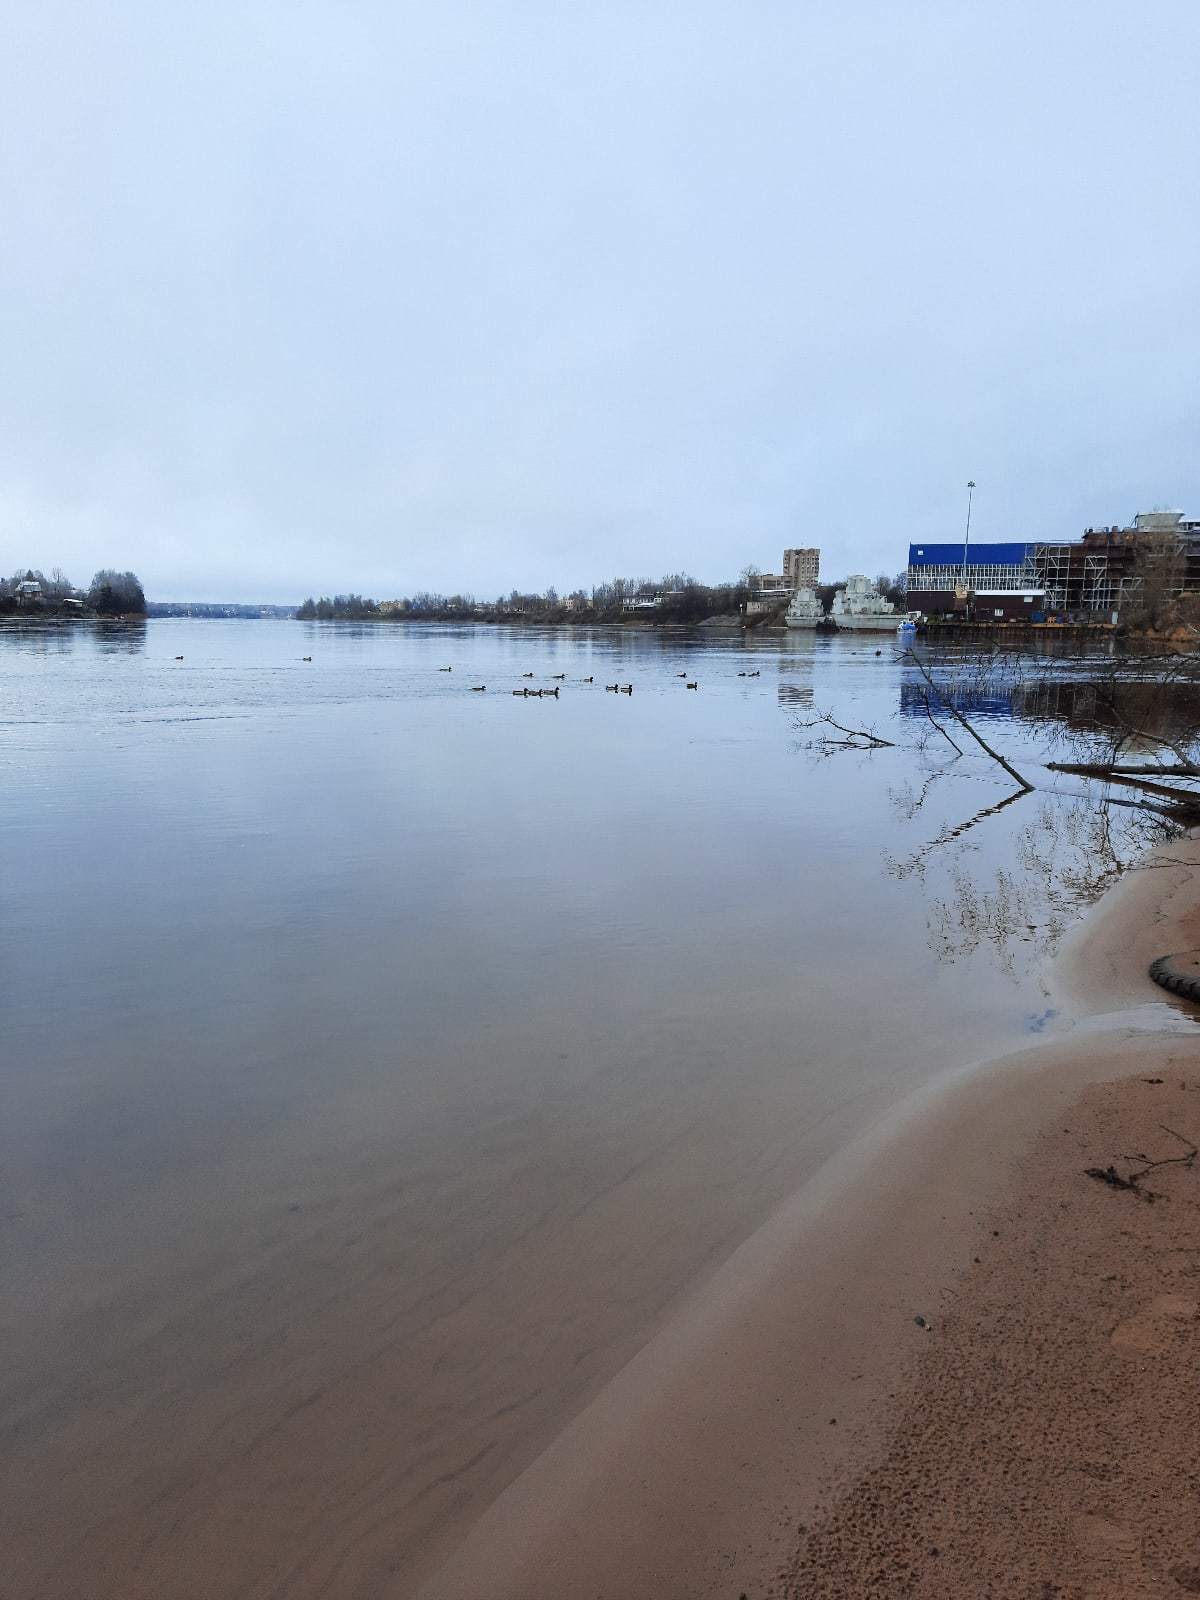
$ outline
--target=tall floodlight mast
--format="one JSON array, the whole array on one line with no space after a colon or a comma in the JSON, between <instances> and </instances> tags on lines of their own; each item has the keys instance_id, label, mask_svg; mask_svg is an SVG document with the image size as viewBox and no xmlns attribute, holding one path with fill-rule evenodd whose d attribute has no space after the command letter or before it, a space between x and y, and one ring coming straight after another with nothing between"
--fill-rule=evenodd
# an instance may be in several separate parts
<instances>
[{"instance_id":1,"label":"tall floodlight mast","mask_svg":"<svg viewBox=\"0 0 1200 1600\"><path fill-rule=\"evenodd\" d=\"M969 480L967 485L968 491L968 504L967 508L963 558L961 573L961 587L963 591L965 606L965 614L969 622L971 613L970 593L967 584L967 575L970 529L973 494L976 485L974 480Z\"/></svg>"},{"instance_id":2,"label":"tall floodlight mast","mask_svg":"<svg viewBox=\"0 0 1200 1600\"><path fill-rule=\"evenodd\" d=\"M968 560L970 530L973 494L976 485L974 480L969 480L967 485L968 491L968 504L966 518L966 527L964 545L964 552L962 564L962 585L966 587L966 575Z\"/></svg>"}]
</instances>

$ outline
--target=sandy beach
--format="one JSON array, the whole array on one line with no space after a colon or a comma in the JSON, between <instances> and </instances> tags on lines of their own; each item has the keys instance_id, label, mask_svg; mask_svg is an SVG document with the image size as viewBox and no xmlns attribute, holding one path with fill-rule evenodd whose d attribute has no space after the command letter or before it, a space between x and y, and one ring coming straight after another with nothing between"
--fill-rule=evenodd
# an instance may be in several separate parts
<instances>
[{"instance_id":1,"label":"sandy beach","mask_svg":"<svg viewBox=\"0 0 1200 1600\"><path fill-rule=\"evenodd\" d=\"M1088 1166L1127 1172L1186 1152L1200 1136L1200 1041L1187 1007L1168 998L1145 975L1153 956L1200 944L1195 872L1200 847L1188 840L1131 874L1090 914L1056 965L1053 982L1081 1022L1063 1039L963 1071L919 1094L843 1152L725 1264L699 1294L496 1502L422 1593L423 1600L514 1597L779 1597L892 1595L1154 1596L1200 1591L1200 1520L1191 1432L1200 1403L1200 1168L1185 1159L1151 1169L1137 1194L1087 1177Z\"/></svg>"}]
</instances>

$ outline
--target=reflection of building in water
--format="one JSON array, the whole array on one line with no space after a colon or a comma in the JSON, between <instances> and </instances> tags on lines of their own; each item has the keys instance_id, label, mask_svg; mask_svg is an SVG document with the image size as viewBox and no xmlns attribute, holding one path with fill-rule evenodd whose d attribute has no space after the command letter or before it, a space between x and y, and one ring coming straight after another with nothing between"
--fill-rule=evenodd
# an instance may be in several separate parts
<instances>
[{"instance_id":1,"label":"reflection of building in water","mask_svg":"<svg viewBox=\"0 0 1200 1600\"><path fill-rule=\"evenodd\" d=\"M966 717L982 721L1000 719L1011 719L1015 714L1012 701L1012 686L958 685L950 694L948 686L936 696L928 696L936 713L938 700L949 700ZM900 692L900 710L902 715L927 719L927 685L914 675L914 681L902 681Z\"/></svg>"},{"instance_id":2,"label":"reflection of building in water","mask_svg":"<svg viewBox=\"0 0 1200 1600\"><path fill-rule=\"evenodd\" d=\"M839 629L855 631L894 631L898 620L896 606L884 599L874 582L862 574L854 574L847 579L845 587L835 594L831 614Z\"/></svg>"},{"instance_id":3,"label":"reflection of building in water","mask_svg":"<svg viewBox=\"0 0 1200 1600\"><path fill-rule=\"evenodd\" d=\"M1179 736L1195 725L1195 689L1186 682L1167 684L1116 678L1081 679L1073 677L1030 681L996 679L939 686L939 699L949 699L966 718L980 721L1017 720L1049 726L1057 725L1072 733L1109 735L1132 725L1155 737ZM926 719L926 686L921 680L901 683L900 714Z\"/></svg>"},{"instance_id":4,"label":"reflection of building in water","mask_svg":"<svg viewBox=\"0 0 1200 1600\"><path fill-rule=\"evenodd\" d=\"M1166 566L1170 592L1200 592L1200 522L1177 511L1139 513L1129 527L1090 528L1077 540L988 543L930 543L909 545L908 602L910 609L932 615L966 611L969 604L976 618L990 620L1012 620L1025 616L1040 622L1048 616L1110 618L1138 594L1150 561Z\"/></svg>"},{"instance_id":5,"label":"reflection of building in water","mask_svg":"<svg viewBox=\"0 0 1200 1600\"><path fill-rule=\"evenodd\" d=\"M778 703L782 706L797 706L810 707L813 703L813 689L811 685L803 685L787 683L778 683L777 688Z\"/></svg>"}]
</instances>

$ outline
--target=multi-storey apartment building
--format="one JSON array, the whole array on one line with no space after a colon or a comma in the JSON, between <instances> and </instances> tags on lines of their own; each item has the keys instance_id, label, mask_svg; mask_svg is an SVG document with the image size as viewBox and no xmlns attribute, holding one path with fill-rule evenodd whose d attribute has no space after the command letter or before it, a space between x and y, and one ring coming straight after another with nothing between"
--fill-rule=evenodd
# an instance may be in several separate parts
<instances>
[{"instance_id":1,"label":"multi-storey apartment building","mask_svg":"<svg viewBox=\"0 0 1200 1600\"><path fill-rule=\"evenodd\" d=\"M803 588L816 587L819 581L820 550L816 548L790 548L783 551L783 574L787 581L788 588L793 591Z\"/></svg>"}]
</instances>

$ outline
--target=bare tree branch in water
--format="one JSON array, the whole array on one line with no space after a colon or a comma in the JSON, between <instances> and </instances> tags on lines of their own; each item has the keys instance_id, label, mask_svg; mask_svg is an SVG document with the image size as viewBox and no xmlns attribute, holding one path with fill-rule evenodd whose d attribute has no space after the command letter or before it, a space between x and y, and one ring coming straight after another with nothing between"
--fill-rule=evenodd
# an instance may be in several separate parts
<instances>
[{"instance_id":1,"label":"bare tree branch in water","mask_svg":"<svg viewBox=\"0 0 1200 1600\"><path fill-rule=\"evenodd\" d=\"M965 717L953 704L949 697L942 693L927 668L913 650L904 652L904 658L916 667L931 691L938 696L939 702L991 759L1001 766L1013 779L1024 792L1032 792L1034 788L1007 760L990 746Z\"/></svg>"},{"instance_id":2,"label":"bare tree branch in water","mask_svg":"<svg viewBox=\"0 0 1200 1600\"><path fill-rule=\"evenodd\" d=\"M1048 770L1101 778L1108 783L1131 787L1169 801L1184 813L1194 809L1200 812L1200 793L1169 786L1145 777L1129 775L1116 769L1097 769L1095 764L1047 763Z\"/></svg>"},{"instance_id":3,"label":"bare tree branch in water","mask_svg":"<svg viewBox=\"0 0 1200 1600\"><path fill-rule=\"evenodd\" d=\"M1119 657L1109 662L1102 682L1096 686L1093 726L1076 728L1067 736L1078 748L1079 759L1047 761L1047 770L1104 782L1154 797L1136 804L1189 826L1200 820L1200 790L1180 786L1200 777L1200 655L1171 651L1149 656ZM1107 740L1108 753L1100 756L1095 747L1098 737ZM1131 759L1132 754L1140 750L1153 758ZM1105 803L1129 804L1110 794Z\"/></svg>"},{"instance_id":4,"label":"bare tree branch in water","mask_svg":"<svg viewBox=\"0 0 1200 1600\"><path fill-rule=\"evenodd\" d=\"M1180 810L1177 805L1162 805L1143 798L1134 800L1114 795L1103 796L1100 802L1101 808L1116 806L1152 814L1179 828L1183 828L1190 825L1189 814Z\"/></svg>"},{"instance_id":5,"label":"bare tree branch in water","mask_svg":"<svg viewBox=\"0 0 1200 1600\"><path fill-rule=\"evenodd\" d=\"M903 856L884 855L886 870L898 880L944 881L929 908L929 935L936 953L948 960L989 948L1007 971L1048 959L1080 903L1091 902L1150 849L1200 820L1200 653L1097 654L1093 639L1061 654L991 650L981 658L940 668L909 651L897 653L920 681L903 684L901 706L918 719L902 746L924 760L925 782L890 794L900 820L909 823L934 809L929 800L939 776L978 777L978 764L956 762L968 752L953 723L1016 784L1015 792L957 822L943 822L935 836ZM1028 777L980 731L972 708L981 703L991 715L1024 717L1068 747ZM1040 786L1046 797L1035 820L1006 837L1006 858L989 882L969 863L978 850L976 828ZM877 732L847 727L828 712L804 726L837 731L814 746L825 754L888 743ZM950 745L954 756L941 762L931 753L941 739ZM1048 772L1082 781L1048 786Z\"/></svg>"},{"instance_id":6,"label":"bare tree branch in water","mask_svg":"<svg viewBox=\"0 0 1200 1600\"><path fill-rule=\"evenodd\" d=\"M828 746L838 746L862 749L885 748L895 748L894 742L887 740L870 730L849 728L836 721L829 712L821 712L813 719L798 725L802 728L811 729L824 725L832 727L848 737L841 739L833 739L826 736L822 738L821 743Z\"/></svg>"},{"instance_id":7,"label":"bare tree branch in water","mask_svg":"<svg viewBox=\"0 0 1200 1600\"><path fill-rule=\"evenodd\" d=\"M960 757L964 752L942 724L934 717L929 691L925 690L922 694L922 701L927 718L932 725L950 744Z\"/></svg>"}]
</instances>

